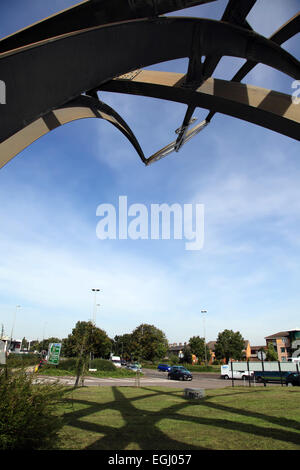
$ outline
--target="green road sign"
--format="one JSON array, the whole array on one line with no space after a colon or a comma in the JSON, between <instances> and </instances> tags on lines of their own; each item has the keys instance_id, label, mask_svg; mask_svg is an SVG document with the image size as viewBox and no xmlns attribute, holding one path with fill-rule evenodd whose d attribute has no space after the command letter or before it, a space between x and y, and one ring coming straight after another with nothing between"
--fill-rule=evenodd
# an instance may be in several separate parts
<instances>
[{"instance_id":1,"label":"green road sign","mask_svg":"<svg viewBox=\"0 0 300 470\"><path fill-rule=\"evenodd\" d=\"M49 364L58 365L61 348L61 343L51 343L49 344L48 353L48 358L47 363Z\"/></svg>"}]
</instances>

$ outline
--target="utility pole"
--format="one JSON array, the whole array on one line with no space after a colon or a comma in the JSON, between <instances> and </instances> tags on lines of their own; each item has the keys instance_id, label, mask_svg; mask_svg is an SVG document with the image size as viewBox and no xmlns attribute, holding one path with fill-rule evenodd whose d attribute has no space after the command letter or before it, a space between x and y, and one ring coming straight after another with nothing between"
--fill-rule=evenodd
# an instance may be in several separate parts
<instances>
[{"instance_id":1,"label":"utility pole","mask_svg":"<svg viewBox=\"0 0 300 470\"><path fill-rule=\"evenodd\" d=\"M201 310L201 313L203 313L203 320L204 334L204 338L205 354L205 364L207 367L207 354L206 343L206 339L205 322L205 315L207 312L207 310Z\"/></svg>"}]
</instances>

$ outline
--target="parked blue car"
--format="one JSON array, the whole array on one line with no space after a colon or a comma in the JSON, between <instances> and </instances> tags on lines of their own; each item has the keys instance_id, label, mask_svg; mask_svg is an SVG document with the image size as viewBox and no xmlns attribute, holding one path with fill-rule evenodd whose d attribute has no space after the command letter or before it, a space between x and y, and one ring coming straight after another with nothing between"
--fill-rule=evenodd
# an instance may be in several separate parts
<instances>
[{"instance_id":1,"label":"parked blue car","mask_svg":"<svg viewBox=\"0 0 300 470\"><path fill-rule=\"evenodd\" d=\"M166 364L159 364L157 368L160 371L165 371L169 372L171 368L172 367Z\"/></svg>"}]
</instances>

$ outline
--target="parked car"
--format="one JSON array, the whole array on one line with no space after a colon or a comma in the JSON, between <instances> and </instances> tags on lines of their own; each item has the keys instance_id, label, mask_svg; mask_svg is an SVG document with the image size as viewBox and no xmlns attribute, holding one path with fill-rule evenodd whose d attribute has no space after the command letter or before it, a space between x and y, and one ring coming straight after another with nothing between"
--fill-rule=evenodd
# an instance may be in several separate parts
<instances>
[{"instance_id":1,"label":"parked car","mask_svg":"<svg viewBox=\"0 0 300 470\"><path fill-rule=\"evenodd\" d=\"M289 386L300 386L300 373L294 372L289 374L285 377L286 385Z\"/></svg>"},{"instance_id":2,"label":"parked car","mask_svg":"<svg viewBox=\"0 0 300 470\"><path fill-rule=\"evenodd\" d=\"M136 372L141 372L142 370L139 364L129 364L125 367L128 369Z\"/></svg>"},{"instance_id":3,"label":"parked car","mask_svg":"<svg viewBox=\"0 0 300 470\"><path fill-rule=\"evenodd\" d=\"M171 367L171 369L168 373L168 379L183 380L181 381L186 380L192 381L193 377L190 371L189 371L182 366L174 366L176 367Z\"/></svg>"},{"instance_id":4,"label":"parked car","mask_svg":"<svg viewBox=\"0 0 300 470\"><path fill-rule=\"evenodd\" d=\"M168 373L171 369L171 366L170 366L166 364L159 364L157 368L159 372L160 371L165 371L163 372L168 371Z\"/></svg>"}]
</instances>

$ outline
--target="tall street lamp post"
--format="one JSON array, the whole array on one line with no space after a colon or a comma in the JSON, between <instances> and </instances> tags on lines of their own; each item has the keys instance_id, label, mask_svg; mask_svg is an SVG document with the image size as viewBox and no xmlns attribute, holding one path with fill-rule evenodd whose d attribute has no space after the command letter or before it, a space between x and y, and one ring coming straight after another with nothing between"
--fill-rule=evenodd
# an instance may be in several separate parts
<instances>
[{"instance_id":1,"label":"tall street lamp post","mask_svg":"<svg viewBox=\"0 0 300 470\"><path fill-rule=\"evenodd\" d=\"M17 310L22 307L19 305L17 305L15 309L13 323L11 333L10 344L9 348L11 347L13 338L13 332L15 325Z\"/></svg>"},{"instance_id":2,"label":"tall street lamp post","mask_svg":"<svg viewBox=\"0 0 300 470\"><path fill-rule=\"evenodd\" d=\"M203 315L203 319L204 335L205 351L205 364L207 367L207 354L206 343L206 339L205 322L205 315L207 312L207 310L201 310L201 312Z\"/></svg>"},{"instance_id":3,"label":"tall street lamp post","mask_svg":"<svg viewBox=\"0 0 300 470\"><path fill-rule=\"evenodd\" d=\"M97 292L100 292L100 289L96 288L92 288L94 289L91 289L94 294L94 299L93 316L93 323L95 327L96 324L96 310L97 306L96 301Z\"/></svg>"}]
</instances>

